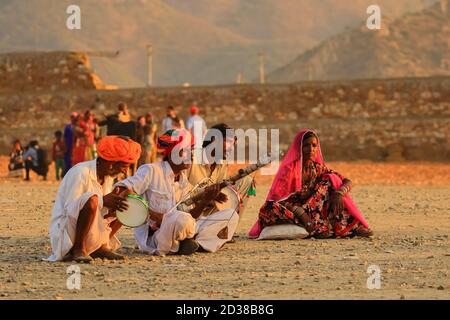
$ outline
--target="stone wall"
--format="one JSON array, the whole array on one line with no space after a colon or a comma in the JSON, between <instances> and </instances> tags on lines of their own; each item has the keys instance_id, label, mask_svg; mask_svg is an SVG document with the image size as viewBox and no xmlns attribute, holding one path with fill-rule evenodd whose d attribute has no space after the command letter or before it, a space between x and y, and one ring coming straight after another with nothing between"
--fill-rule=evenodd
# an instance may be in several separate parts
<instances>
[{"instance_id":1,"label":"stone wall","mask_svg":"<svg viewBox=\"0 0 450 320\"><path fill-rule=\"evenodd\" d=\"M281 149L286 149L296 132L305 126L319 132L326 160L359 160L392 161L411 160L450 161L450 77L319 82L308 82L285 85L240 85L209 87L134 89L109 91L105 90L63 90L43 92L20 92L0 94L0 150L3 154L8 151L12 139L17 137L25 141L35 137L49 145L54 130L63 128L70 112L83 110L93 107L97 115L114 112L119 101L127 102L134 116L152 111L160 121L168 104L175 106L182 116L186 118L189 105L194 101L199 105L209 125L224 121L237 128L280 128Z\"/></svg>"},{"instance_id":2,"label":"stone wall","mask_svg":"<svg viewBox=\"0 0 450 320\"><path fill-rule=\"evenodd\" d=\"M72 52L34 52L32 53L22 53L0 54L0 92L31 91L51 91L72 89L103 89L104 85L91 68L87 55L82 53Z\"/></svg>"}]
</instances>

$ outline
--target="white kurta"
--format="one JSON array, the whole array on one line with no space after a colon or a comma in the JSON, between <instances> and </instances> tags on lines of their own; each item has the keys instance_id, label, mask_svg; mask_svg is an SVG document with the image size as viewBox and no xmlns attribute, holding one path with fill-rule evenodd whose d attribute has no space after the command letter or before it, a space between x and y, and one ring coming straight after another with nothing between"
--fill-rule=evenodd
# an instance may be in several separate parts
<instances>
[{"instance_id":1,"label":"white kurta","mask_svg":"<svg viewBox=\"0 0 450 320\"><path fill-rule=\"evenodd\" d=\"M226 242L230 240L237 226L238 214L233 210L224 210L209 216L207 221L201 219L197 222L189 213L178 210L171 210L181 198L185 196L192 187L189 183L185 172L181 173L179 181L175 182L175 176L168 162L162 161L155 163L142 165L134 175L116 184L120 186L124 186L146 199L151 210L164 214L161 226L154 234L149 236L149 226L155 223L150 218L146 224L135 229L135 237L141 250L153 254L164 255L170 252L174 253L179 250L179 242L188 238L195 238L204 249L211 252L215 252ZM227 225L229 230L227 239L220 239L216 234Z\"/></svg>"},{"instance_id":2,"label":"white kurta","mask_svg":"<svg viewBox=\"0 0 450 320\"><path fill-rule=\"evenodd\" d=\"M99 204L94 222L88 232L86 245L87 253L90 254L104 245L109 246L112 250L117 248L121 245L117 238L109 239L111 229L109 225L115 218L104 219L103 217L107 212L106 208L103 208L103 196L111 192L113 185L113 181L112 177L106 177L103 186L98 183L96 171L96 160L93 160L80 163L70 169L64 177L59 187L52 213L50 228L50 237L52 249L52 255L46 260L51 261L60 261L72 249L75 239L77 222L80 211L86 203L93 195L97 195Z\"/></svg>"}]
</instances>

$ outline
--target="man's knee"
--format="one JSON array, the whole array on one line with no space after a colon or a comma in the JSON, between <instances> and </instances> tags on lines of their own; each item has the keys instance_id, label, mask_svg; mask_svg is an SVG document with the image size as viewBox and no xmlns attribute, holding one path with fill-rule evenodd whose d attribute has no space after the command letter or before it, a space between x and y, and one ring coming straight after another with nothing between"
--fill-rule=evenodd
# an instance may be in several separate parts
<instances>
[{"instance_id":1,"label":"man's knee","mask_svg":"<svg viewBox=\"0 0 450 320\"><path fill-rule=\"evenodd\" d=\"M192 216L188 213L182 212L180 212L177 217L176 221L175 222L175 227L179 230L181 230L189 227L194 225Z\"/></svg>"},{"instance_id":2,"label":"man's knee","mask_svg":"<svg viewBox=\"0 0 450 320\"><path fill-rule=\"evenodd\" d=\"M236 210L235 209L227 208L229 209L224 209L221 214L222 218L225 219L231 219L234 214L237 218L238 216L238 214Z\"/></svg>"}]
</instances>

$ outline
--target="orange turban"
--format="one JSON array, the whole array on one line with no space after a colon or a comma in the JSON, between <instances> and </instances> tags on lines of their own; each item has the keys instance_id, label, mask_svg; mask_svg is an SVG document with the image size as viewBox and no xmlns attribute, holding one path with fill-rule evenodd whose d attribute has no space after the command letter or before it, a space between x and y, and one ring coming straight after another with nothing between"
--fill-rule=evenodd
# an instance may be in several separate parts
<instances>
[{"instance_id":1,"label":"orange turban","mask_svg":"<svg viewBox=\"0 0 450 320\"><path fill-rule=\"evenodd\" d=\"M117 136L106 136L100 140L97 147L98 155L103 159L109 161L118 162L133 163L137 161L140 156L141 152L141 147L138 143L127 137Z\"/></svg>"}]
</instances>

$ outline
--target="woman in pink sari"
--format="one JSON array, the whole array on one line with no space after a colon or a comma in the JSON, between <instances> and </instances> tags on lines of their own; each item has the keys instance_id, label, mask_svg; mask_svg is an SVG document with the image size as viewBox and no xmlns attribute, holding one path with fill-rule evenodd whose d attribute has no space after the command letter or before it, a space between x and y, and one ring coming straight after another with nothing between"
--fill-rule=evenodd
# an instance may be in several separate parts
<instances>
[{"instance_id":1,"label":"woman in pink sari","mask_svg":"<svg viewBox=\"0 0 450 320\"><path fill-rule=\"evenodd\" d=\"M278 171L266 200L259 213L259 218L249 233L249 238L257 238L264 227L279 224L295 224L303 227L309 232L311 237L320 238L362 236L367 237L372 235L372 231L348 194L352 186L351 180L345 178L338 173L326 167L322 155L318 136L312 130L302 130L296 136Z\"/></svg>"}]
</instances>

